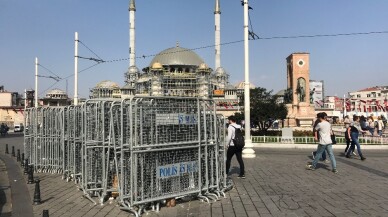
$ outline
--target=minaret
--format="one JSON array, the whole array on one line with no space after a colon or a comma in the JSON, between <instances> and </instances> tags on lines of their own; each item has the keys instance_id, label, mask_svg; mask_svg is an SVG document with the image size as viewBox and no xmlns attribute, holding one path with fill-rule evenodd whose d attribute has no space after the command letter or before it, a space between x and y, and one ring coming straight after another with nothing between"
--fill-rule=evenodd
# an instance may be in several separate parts
<instances>
[{"instance_id":1,"label":"minaret","mask_svg":"<svg viewBox=\"0 0 388 217\"><path fill-rule=\"evenodd\" d=\"M129 7L129 47L129 67L132 66L136 66L135 51L135 15L136 9L135 4L135 0L130 0Z\"/></svg>"},{"instance_id":2,"label":"minaret","mask_svg":"<svg viewBox=\"0 0 388 217\"><path fill-rule=\"evenodd\" d=\"M136 93L136 83L138 79L139 75L139 70L136 66L135 45L135 13L136 9L135 4L135 0L130 0L129 5L129 58L129 65L128 72L124 74L126 78L125 83L126 83L125 88L121 90L124 91L126 95L135 95Z\"/></svg>"},{"instance_id":3,"label":"minaret","mask_svg":"<svg viewBox=\"0 0 388 217\"><path fill-rule=\"evenodd\" d=\"M215 18L215 69L221 67L220 52L220 16L221 12L220 9L220 5L219 0L215 0L215 12L214 10Z\"/></svg>"},{"instance_id":4,"label":"minaret","mask_svg":"<svg viewBox=\"0 0 388 217\"><path fill-rule=\"evenodd\" d=\"M224 90L228 83L228 75L224 69L221 65L220 49L221 47L220 42L221 44L220 37L220 16L221 12L220 7L220 0L215 0L215 12L214 10L215 18L215 70L214 79L213 85L215 85L217 89L221 89Z\"/></svg>"}]
</instances>

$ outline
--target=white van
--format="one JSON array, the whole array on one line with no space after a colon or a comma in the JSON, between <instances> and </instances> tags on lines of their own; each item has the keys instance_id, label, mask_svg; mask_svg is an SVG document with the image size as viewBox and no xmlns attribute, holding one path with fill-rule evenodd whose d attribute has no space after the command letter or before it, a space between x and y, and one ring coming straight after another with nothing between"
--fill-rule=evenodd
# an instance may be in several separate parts
<instances>
[{"instance_id":1,"label":"white van","mask_svg":"<svg viewBox=\"0 0 388 217\"><path fill-rule=\"evenodd\" d=\"M14 132L23 132L24 131L24 127L23 124L15 124L14 127Z\"/></svg>"}]
</instances>

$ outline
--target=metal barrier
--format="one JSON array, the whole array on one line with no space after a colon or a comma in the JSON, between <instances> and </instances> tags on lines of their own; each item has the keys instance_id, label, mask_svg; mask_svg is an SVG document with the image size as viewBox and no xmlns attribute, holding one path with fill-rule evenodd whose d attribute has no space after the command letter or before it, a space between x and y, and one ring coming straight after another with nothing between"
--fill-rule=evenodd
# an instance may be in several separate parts
<instances>
[{"instance_id":1,"label":"metal barrier","mask_svg":"<svg viewBox=\"0 0 388 217\"><path fill-rule=\"evenodd\" d=\"M82 176L81 186L86 197L93 201L92 196L97 196L100 203L103 203L105 197L104 192L104 188L109 180L107 175L109 171L110 158L108 157L110 152L109 148L110 114L111 107L113 100L86 100L84 107L84 118L83 127L84 133L82 149L82 163L81 178Z\"/></svg>"},{"instance_id":2,"label":"metal barrier","mask_svg":"<svg viewBox=\"0 0 388 217\"><path fill-rule=\"evenodd\" d=\"M64 123L65 121L63 132L64 139L63 140L64 159L63 162L63 179L66 179L68 181L72 179L76 182L80 182L81 170L81 161L82 157L81 153L82 141L83 112L84 106L69 106L64 108Z\"/></svg>"},{"instance_id":3,"label":"metal barrier","mask_svg":"<svg viewBox=\"0 0 388 217\"><path fill-rule=\"evenodd\" d=\"M136 97L129 100L124 100L121 105L121 119L120 127L113 126L112 134L116 135L115 130L121 129L121 147L114 150L119 150L116 155L119 171L120 200L122 208L135 212L132 206L139 206L138 215L149 204L153 204L158 208L160 200L191 195L207 201L218 198L221 194L219 175L219 160L224 158L219 158L218 149L221 144L217 135L217 128L225 129L217 125L214 105L213 101L190 98L174 98ZM130 179L125 179L128 175Z\"/></svg>"},{"instance_id":4,"label":"metal barrier","mask_svg":"<svg viewBox=\"0 0 388 217\"><path fill-rule=\"evenodd\" d=\"M195 197L208 202L225 196L224 192L232 186L226 177L225 170L226 151L225 146L225 120L223 116L216 115L214 101L196 98L134 97L120 101L112 99L88 100L81 106L34 108L27 110L26 115L25 152L33 165L38 172L62 172L64 179L79 182L85 196L93 202L96 196L99 203L103 203L109 196L114 197L120 202L121 208L132 212L136 215L140 215L146 208L151 207L158 212L161 201L171 198L178 198L188 196Z\"/></svg>"},{"instance_id":5,"label":"metal barrier","mask_svg":"<svg viewBox=\"0 0 388 217\"><path fill-rule=\"evenodd\" d=\"M30 164L34 164L34 169L39 172L62 172L63 166L63 151L62 147L63 137L63 126L64 122L63 115L63 107L50 107L46 108L30 109L26 111L26 122L28 127L25 132L25 153L30 160Z\"/></svg>"}]
</instances>

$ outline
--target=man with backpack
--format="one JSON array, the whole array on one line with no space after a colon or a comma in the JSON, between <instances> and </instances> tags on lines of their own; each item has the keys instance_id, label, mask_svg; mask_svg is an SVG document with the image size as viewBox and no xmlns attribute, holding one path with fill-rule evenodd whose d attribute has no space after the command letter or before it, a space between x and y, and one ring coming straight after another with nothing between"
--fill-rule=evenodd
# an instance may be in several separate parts
<instances>
[{"instance_id":1,"label":"man with backpack","mask_svg":"<svg viewBox=\"0 0 388 217\"><path fill-rule=\"evenodd\" d=\"M231 160L234 154L235 155L240 166L240 173L238 177L244 179L245 179L244 163L242 157L242 150L244 146L244 138L242 134L241 127L240 125L236 124L236 118L233 116L231 116L227 119L229 120L228 133L226 141L227 152L226 169L226 174L230 173L229 172Z\"/></svg>"}]
</instances>

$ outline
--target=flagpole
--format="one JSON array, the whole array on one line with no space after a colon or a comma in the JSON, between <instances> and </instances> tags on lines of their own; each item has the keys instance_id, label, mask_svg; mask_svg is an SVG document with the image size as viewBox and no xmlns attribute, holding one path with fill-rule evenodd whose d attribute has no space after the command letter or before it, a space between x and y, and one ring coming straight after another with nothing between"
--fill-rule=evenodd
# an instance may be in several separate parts
<instances>
[{"instance_id":1,"label":"flagpole","mask_svg":"<svg viewBox=\"0 0 388 217\"><path fill-rule=\"evenodd\" d=\"M346 96L344 93L343 107L343 118L345 118L346 114L346 106L345 108L346 104Z\"/></svg>"}]
</instances>

